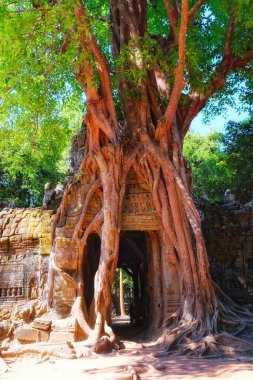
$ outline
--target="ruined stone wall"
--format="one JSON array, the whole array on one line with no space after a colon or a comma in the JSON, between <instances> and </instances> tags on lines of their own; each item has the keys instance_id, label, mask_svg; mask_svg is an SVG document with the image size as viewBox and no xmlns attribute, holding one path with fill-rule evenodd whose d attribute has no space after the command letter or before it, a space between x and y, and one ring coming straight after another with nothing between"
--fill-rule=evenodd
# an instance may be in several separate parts
<instances>
[{"instance_id":1,"label":"ruined stone wall","mask_svg":"<svg viewBox=\"0 0 253 380\"><path fill-rule=\"evenodd\" d=\"M16 209L5 209L0 212L0 320L9 318L11 311L15 305L24 303L28 300L38 298L43 290L47 279L48 265L48 259L50 252L50 223L53 211L38 209Z\"/></svg>"},{"instance_id":2,"label":"ruined stone wall","mask_svg":"<svg viewBox=\"0 0 253 380\"><path fill-rule=\"evenodd\" d=\"M202 224L206 243L207 250L210 262L213 279L227 294L237 302L242 303L253 303L253 205L250 203L244 206L236 203L229 206L223 204L209 205L205 205L202 209L204 216L204 220Z\"/></svg>"},{"instance_id":3,"label":"ruined stone wall","mask_svg":"<svg viewBox=\"0 0 253 380\"><path fill-rule=\"evenodd\" d=\"M35 209L5 209L0 212L0 319L7 319L14 305L27 302L27 300L37 298L41 293L46 283L50 250L50 224L53 214L51 210ZM209 257L212 274L216 283L237 302L248 303L253 303L253 208L251 203L245 206L238 205L228 206L221 204L211 205L207 204L201 207L201 211L204 216L204 220L202 225ZM168 302L168 308L178 302L177 296L175 301L171 294L171 290L165 293L170 295ZM62 283L58 290L61 301L65 298L62 295ZM124 212L128 215L127 205ZM127 197L126 205L130 202Z\"/></svg>"}]
</instances>

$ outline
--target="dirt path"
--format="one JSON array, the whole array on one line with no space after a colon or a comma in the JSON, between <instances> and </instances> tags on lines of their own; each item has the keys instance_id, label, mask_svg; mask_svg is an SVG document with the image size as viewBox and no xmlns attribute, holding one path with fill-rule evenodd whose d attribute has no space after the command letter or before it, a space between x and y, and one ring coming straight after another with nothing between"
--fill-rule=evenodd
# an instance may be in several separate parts
<instances>
[{"instance_id":1,"label":"dirt path","mask_svg":"<svg viewBox=\"0 0 253 380\"><path fill-rule=\"evenodd\" d=\"M142 348L140 344L130 342L126 342L126 349L122 350L119 354L114 354L100 355L94 358L82 358L74 360L57 359L33 357L25 357L21 359L5 359L9 369L4 373L0 371L0 378L7 380L65 380L69 379L80 380L107 380L116 379L115 375L120 375L127 366L132 366L140 376L141 380L148 379L154 380L159 379L178 380L182 379L187 380L197 379L198 380L216 379L237 380L253 380L253 358L221 359L188 359L184 357L170 357L156 358L154 354L158 351L153 348Z\"/></svg>"}]
</instances>

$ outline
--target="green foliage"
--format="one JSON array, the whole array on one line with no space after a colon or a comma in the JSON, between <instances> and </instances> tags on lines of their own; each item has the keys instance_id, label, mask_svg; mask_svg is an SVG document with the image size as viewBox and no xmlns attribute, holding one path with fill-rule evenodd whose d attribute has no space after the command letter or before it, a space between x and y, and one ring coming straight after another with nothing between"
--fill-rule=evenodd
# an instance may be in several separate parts
<instances>
[{"instance_id":1,"label":"green foliage","mask_svg":"<svg viewBox=\"0 0 253 380\"><path fill-rule=\"evenodd\" d=\"M80 49L79 38L80 30L77 26L74 14L72 0L61 0L52 6L52 0L35 1L41 7L33 8L31 1L23 0L0 0L0 48L3 53L1 57L1 77L6 86L5 91L22 84L24 79L29 77L31 68L36 75L46 77L56 96L69 97L65 84L71 83L70 87L75 93L81 90L75 82L75 76L81 61L85 53ZM208 90L224 52L224 45L231 14L234 10L236 15L235 32L232 42L232 55L243 56L252 47L253 31L252 2L244 0L233 1L207 0L196 16L194 20L190 20L187 33L187 56L185 74L188 85L184 92L195 90L204 93ZM117 71L126 76L138 86L154 62L159 65L167 79L171 82L173 72L177 59L177 53L178 47L176 43L170 43L170 27L163 0L148 0L148 26L146 34L138 42L138 51L136 51L136 41L131 40L122 50L120 57L114 62L111 51L110 12L110 0L87 0L85 4L93 32L97 39L99 45L111 66L115 92L121 75L114 78L115 66ZM247 65L248 70L230 74L229 80L224 89L214 96L215 102L210 102L208 106L208 112L222 112L234 93L239 92L244 101L244 106L251 104L253 84L252 63ZM71 36L63 53L61 49L67 36ZM160 44L168 47L162 53ZM197 1L188 1L191 8ZM140 56L143 61L141 65L137 64ZM244 84L239 88L238 83Z\"/></svg>"},{"instance_id":2,"label":"green foliage","mask_svg":"<svg viewBox=\"0 0 253 380\"><path fill-rule=\"evenodd\" d=\"M225 132L222 136L222 142L224 146L224 151L226 164L232 174L231 190L235 193L236 197L242 202L247 202L253 199L253 118L248 121L240 123L238 123L231 121L226 125Z\"/></svg>"},{"instance_id":3,"label":"green foliage","mask_svg":"<svg viewBox=\"0 0 253 380\"><path fill-rule=\"evenodd\" d=\"M4 202L19 204L21 206L25 206L29 205L32 200L33 200L29 191L25 185L25 181L19 173L15 178L11 178L7 170L6 172L0 162L0 204L4 205Z\"/></svg>"},{"instance_id":4,"label":"green foliage","mask_svg":"<svg viewBox=\"0 0 253 380\"><path fill-rule=\"evenodd\" d=\"M41 204L44 184L49 181L54 184L59 181L63 181L66 170L66 158L69 144L72 136L81 124L82 113L84 109L82 94L76 83L73 73L65 61L72 60L74 52L73 46L67 53L64 61L59 54L60 44L63 38L61 33L54 26L61 21L56 9L50 9L50 17L40 11L34 10L30 12L21 10L31 9L31 3L27 1L12 2L2 1L0 8L0 17L4 22L0 21L0 110L0 164L2 173L1 182L0 200L15 201L18 206L28 206L31 202L36 205ZM63 31L69 22L69 12L67 12L64 20ZM46 1L42 6L46 8Z\"/></svg>"},{"instance_id":5,"label":"green foliage","mask_svg":"<svg viewBox=\"0 0 253 380\"><path fill-rule=\"evenodd\" d=\"M253 199L253 122L251 120L240 123L231 121L227 124L224 135L215 132L207 134L203 137L193 132L189 132L185 138L184 147L184 154L192 169L193 183L193 194L198 197L203 194L207 195L211 201L221 201L225 191L228 188L235 194L237 199L242 203L248 202Z\"/></svg>"},{"instance_id":6,"label":"green foliage","mask_svg":"<svg viewBox=\"0 0 253 380\"><path fill-rule=\"evenodd\" d=\"M190 131L185 138L184 147L184 155L192 168L193 186L193 194L198 197L201 195L205 194L209 197L210 201L220 201L225 191L231 183L232 178L232 174L227 166L224 153L222 152L221 145L221 135L217 133L211 133L204 136L203 137Z\"/></svg>"},{"instance_id":7,"label":"green foliage","mask_svg":"<svg viewBox=\"0 0 253 380\"><path fill-rule=\"evenodd\" d=\"M131 276L126 272L123 269L123 280L124 296L124 300L125 302L130 303L133 299L133 280Z\"/></svg>"},{"instance_id":8,"label":"green foliage","mask_svg":"<svg viewBox=\"0 0 253 380\"><path fill-rule=\"evenodd\" d=\"M85 110L85 100L82 94L82 90L76 80L76 74L84 57L94 64L88 52L80 48L80 34L74 14L73 0L62 0L55 2L48 0L38 0L34 2L27 0L0 0L0 160L1 170L5 179L0 181L16 186L23 195L12 196L22 204L27 204L27 197L33 194L38 201L41 197L41 188L46 181L55 182L62 178L64 166L61 162L71 136L80 124L81 116ZM83 2L87 9L87 14L99 46L107 59L113 84L113 91L118 113L122 114L118 91L118 82L124 77L133 83L131 96L138 96L138 88L151 68L157 64L171 85L178 56L177 42L171 43L171 28L167 16L163 0L148 0L148 15L147 30L144 36L133 39L122 49L120 55L114 60L112 56L110 22L110 0L88 0ZM185 76L188 84L184 90L185 96L193 90L205 94L215 76L215 71L221 61L224 51L224 43L231 14L235 10L236 17L235 32L232 42L232 55L242 57L252 48L253 32L252 2L248 0L207 0L194 19L190 21L187 33L187 44ZM247 65L247 70L240 70L230 73L226 84L223 89L213 96L213 100L207 104L206 109L209 119L214 113L223 113L227 104L233 105L233 94L238 93L245 109L253 106L253 73L252 62ZM211 162L213 167L210 181L219 183L223 170L226 183L230 181L230 173L223 160L212 146L205 147L214 157L208 158L209 164L202 173L209 173ZM201 159L192 153L195 169L201 160L207 159L203 150ZM202 183L196 180L196 191L206 191ZM210 197L218 197L219 185ZM190 8L195 4L197 0L189 0ZM219 144L215 139L211 145ZM99 85L96 77L94 85Z\"/></svg>"},{"instance_id":9,"label":"green foliage","mask_svg":"<svg viewBox=\"0 0 253 380\"><path fill-rule=\"evenodd\" d=\"M167 15L163 0L154 0L148 2L148 31L150 35L159 35L159 34L165 37L168 36L170 28L169 29L169 24Z\"/></svg>"},{"instance_id":10,"label":"green foliage","mask_svg":"<svg viewBox=\"0 0 253 380\"><path fill-rule=\"evenodd\" d=\"M123 268L123 281L124 297L124 301L125 303L129 303L132 301L133 297L133 280L131 276L126 272L125 272ZM112 296L114 304L115 310L116 308L116 313L120 314L120 308L119 304L120 296L119 292L120 290L119 278L120 280L119 268L117 268L114 275L114 279L112 287Z\"/></svg>"}]
</instances>

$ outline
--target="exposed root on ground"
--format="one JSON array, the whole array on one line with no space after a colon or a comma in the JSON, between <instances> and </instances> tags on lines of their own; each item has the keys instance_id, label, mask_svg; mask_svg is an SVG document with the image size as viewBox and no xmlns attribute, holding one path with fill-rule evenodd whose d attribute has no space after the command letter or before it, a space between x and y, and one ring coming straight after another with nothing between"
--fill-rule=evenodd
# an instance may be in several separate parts
<instances>
[{"instance_id":1,"label":"exposed root on ground","mask_svg":"<svg viewBox=\"0 0 253 380\"><path fill-rule=\"evenodd\" d=\"M218 302L218 327L217 331L213 331L197 319L185 320L179 320L179 312L173 314L167 322L171 322L169 327L165 328L162 336L158 339L157 343L163 345L168 355L184 355L196 357L218 357L223 356L246 355L253 353L253 346L252 342L253 332L253 314L246 307L237 305L223 292L216 286L219 295ZM221 301L221 295L223 299Z\"/></svg>"}]
</instances>

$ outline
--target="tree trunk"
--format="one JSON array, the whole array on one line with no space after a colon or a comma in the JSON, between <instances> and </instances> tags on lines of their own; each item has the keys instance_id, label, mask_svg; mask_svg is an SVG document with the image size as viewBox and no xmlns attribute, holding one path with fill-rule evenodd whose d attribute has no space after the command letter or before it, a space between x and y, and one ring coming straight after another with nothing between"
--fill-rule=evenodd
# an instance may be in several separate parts
<instances>
[{"instance_id":1,"label":"tree trunk","mask_svg":"<svg viewBox=\"0 0 253 380\"><path fill-rule=\"evenodd\" d=\"M123 271L120 267L119 273L119 277L120 293L120 313L121 317L125 317L126 315L124 299L124 294L123 277Z\"/></svg>"},{"instance_id":2,"label":"tree trunk","mask_svg":"<svg viewBox=\"0 0 253 380\"><path fill-rule=\"evenodd\" d=\"M54 307L56 296L53 292L54 274L63 279L78 293L71 311L80 327L87 337L97 339L106 334L113 340L115 336L110 326L111 318L111 288L118 260L122 210L127 177L130 168L143 180L150 191L160 227L159 238L153 236L153 245L157 255L166 254L166 259L177 270L179 282L181 301L180 308L173 316L165 312L164 288L162 283L158 284L159 278L154 275L156 288L153 294L158 294L163 305L159 303L159 322L151 325L156 329L165 328L163 338L168 348L179 347L185 352L190 351L203 352L211 348L215 350L212 337L209 344L205 337L217 334L219 315L224 315L225 309L220 307L211 279L200 219L192 198L187 166L182 154L184 118L176 112L171 119L172 105L177 108L178 101L183 87L183 69L180 61L176 69L175 86L171 94L169 105L164 118L157 94L161 92L160 83L163 78L158 66L148 70L140 83L136 83L127 78L121 78L119 88L123 117L120 124L118 123L110 85L110 79L105 63L91 34L91 30L85 31L88 25L84 9L79 5L74 11L80 27L80 44L85 52L88 46L97 64L100 83L98 90L94 85L89 86L89 80L95 82L93 68L85 58L77 77L86 94L87 100L87 112L85 119L87 130L86 152L79 170L81 178L74 178L66 188L61 205L56 214L52 229L52 247L48 303ZM133 68L140 70L145 68L139 44L146 31L147 0L111 0L112 44L112 52L116 58L125 46L130 44L134 52L131 56ZM94 298L88 310L83 295L83 288L85 282L82 276L82 265L87 249L87 239L90 234L95 232L101 237L101 251L99 264L94 280ZM85 225L85 220L90 215L88 211L95 195L100 201L100 209L89 223ZM70 231L67 227L75 206L80 209L74 229ZM67 257L71 250L71 263L76 252L76 265L71 272L61 257ZM67 255L65 247L59 247L62 237L70 240L71 245ZM157 256L153 263L153 271L160 266L161 257ZM180 33L179 41L181 54L185 41ZM168 83L164 83L168 87L162 97L170 92ZM121 296L121 314L124 301ZM232 315L226 322L231 325ZM135 299L137 296L137 287L135 283ZM180 32L186 27L181 23Z\"/></svg>"},{"instance_id":3,"label":"tree trunk","mask_svg":"<svg viewBox=\"0 0 253 380\"><path fill-rule=\"evenodd\" d=\"M91 173L90 189L86 195L82 212L73 236L79 247L79 263L83 260L82 256L88 235L95 230L101 235L101 252L99 264L94 281L94 300L92 304L93 310L87 311L82 301L83 315L78 321L87 334L98 338L105 333L114 335L110 328L111 292L113 277L117 264L121 223L122 203L124 197L127 173L132 165L138 175L144 178L152 193L153 203L160 221L164 243L170 256L169 258L177 268L181 292L181 306L178 312L177 323L175 330L175 341L192 329L196 339L207 333L215 333L217 328L217 302L209 271L209 267L200 225L200 219L189 192L189 186L186 180L185 162L182 156L182 142L178 132L179 128L174 121L170 137L155 137L163 126L163 121L156 120L151 97L152 87L148 78L136 87L138 98L129 95L133 83L124 79L120 82L119 89L126 123L131 134L131 144L126 148L117 136L117 129L112 111L105 102L105 93L101 99L93 90L87 92L86 83L83 83L83 77L79 77L79 81L83 85L87 95L91 100L88 104L87 115L85 119L88 128L87 153L80 168ZM113 53L118 55L123 46L136 36L144 36L147 5L145 0L138 0L138 4L134 1L121 1L111 0L111 9L113 28ZM98 188L101 194L101 210L83 233L82 227L91 197ZM62 225L66 219L66 214L71 207L67 202L68 190L62 202L61 210L56 217L55 226ZM91 69L85 61L83 69L86 75L92 75ZM83 11L77 8L76 13L78 21L82 23ZM88 37L84 36L81 41L92 45ZM77 273L77 290L78 282L82 283L81 274ZM139 50L138 40L133 40L137 51ZM141 68L142 62L138 60L133 63ZM158 126L154 137L154 121ZM99 185L95 188L96 180ZM78 295L82 298L81 290Z\"/></svg>"}]
</instances>

